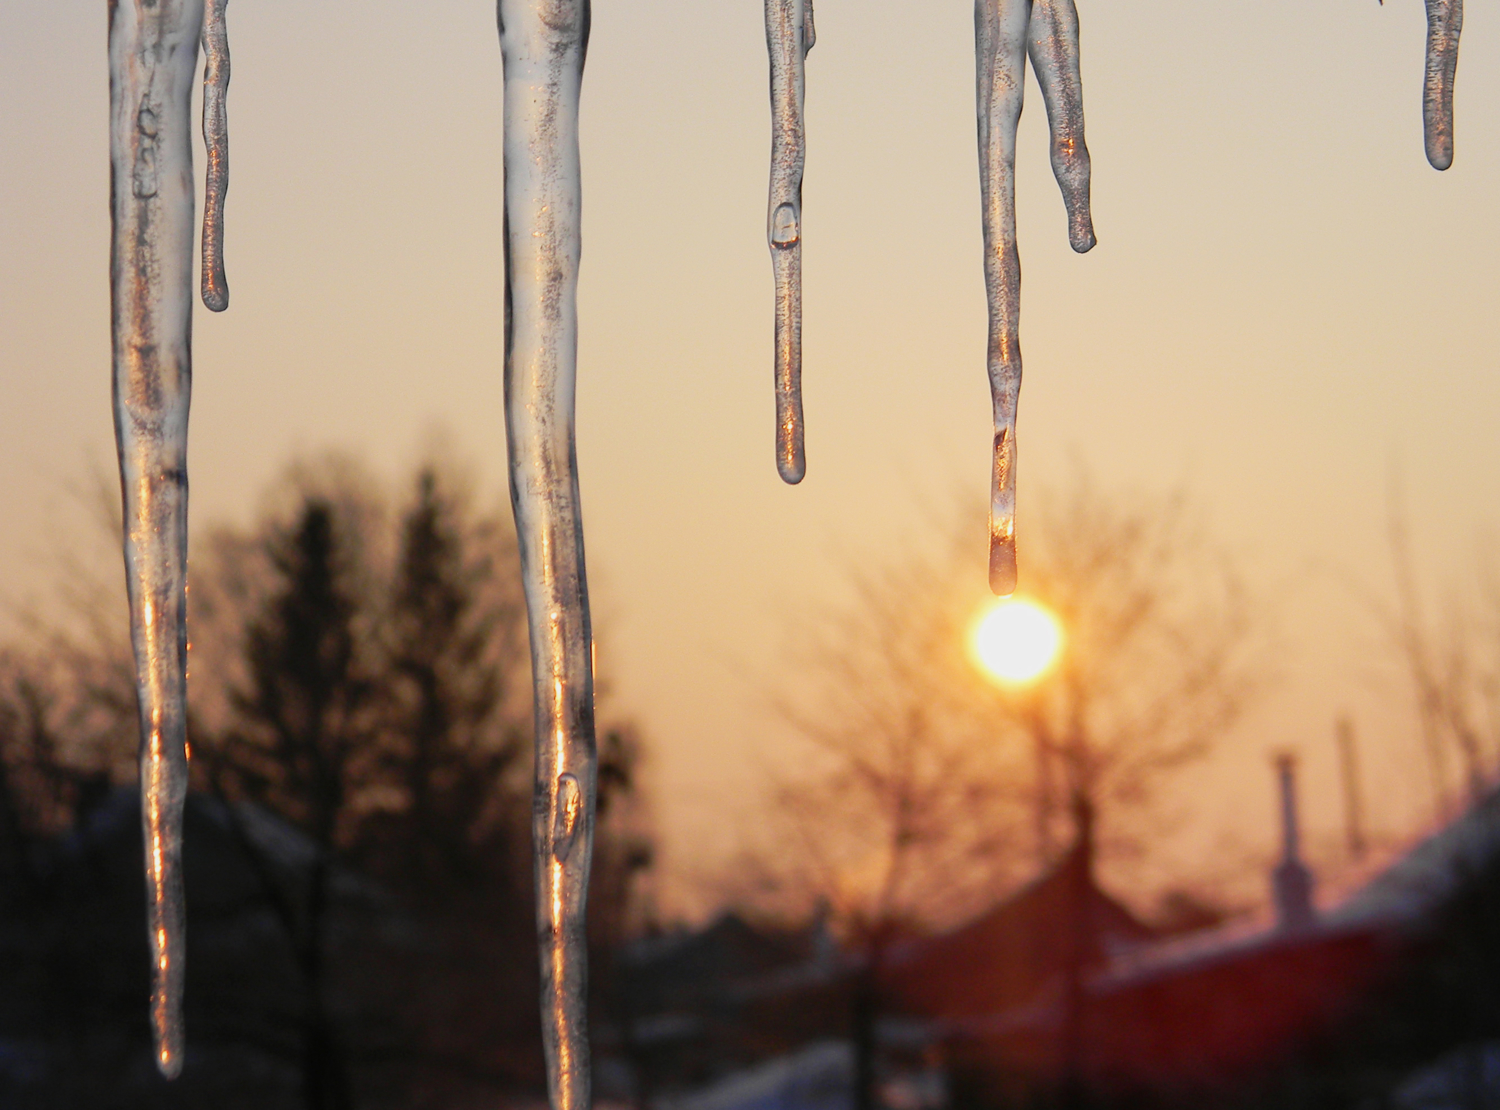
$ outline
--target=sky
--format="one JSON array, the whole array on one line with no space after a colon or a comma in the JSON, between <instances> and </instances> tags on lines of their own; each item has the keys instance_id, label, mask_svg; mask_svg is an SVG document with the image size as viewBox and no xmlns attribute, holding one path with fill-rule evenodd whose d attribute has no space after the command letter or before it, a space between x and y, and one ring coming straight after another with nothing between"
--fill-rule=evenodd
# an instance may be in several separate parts
<instances>
[{"instance_id":1,"label":"sky","mask_svg":"<svg viewBox=\"0 0 1500 1110\"><path fill-rule=\"evenodd\" d=\"M1500 235L1500 25L1490 7L1471 6L1459 58L1454 168L1437 174L1422 157L1420 102L1424 19L1420 0L1268 0L1255 4L1079 0L1097 248L1073 255L1048 161L1042 100L1030 84L1017 164L1025 381L1020 408L1020 498L1082 465L1107 488L1189 492L1243 571L1276 638L1277 681L1212 760L1191 772L1179 791L1184 824L1159 855L1190 871L1214 852L1269 850L1275 823L1269 751L1300 751L1315 841L1338 823L1332 720L1347 710L1359 727L1370 803L1388 833L1414 830L1428 815L1411 708L1352 583L1389 588L1386 528L1393 474L1404 491L1422 585L1433 601L1465 572L1500 512L1495 256ZM797 758L771 702L792 685L798 616L844 597L850 567L897 556L932 526L934 505L985 491L990 439L975 137L972 9L965 3L821 0L807 74L808 162L803 196L807 480L784 488L773 464L771 270L764 237L770 118L762 14L754 0L596 2L582 107L584 198L578 448L601 671L651 744L650 791L661 828L664 908L699 908L694 884L756 824L765 772ZM402 6L384 0L237 0L228 13L233 61L226 252L232 304L223 316L197 312L190 466L194 522L250 522L260 494L295 454L347 449L394 479L437 437L458 447L494 498L503 495L500 57L492 5L441 0ZM110 461L107 95L104 4L0 4L0 472L0 581L12 602L49 595L59 570L46 545L68 487ZM984 548L975 538L976 599L983 594Z\"/></svg>"}]
</instances>

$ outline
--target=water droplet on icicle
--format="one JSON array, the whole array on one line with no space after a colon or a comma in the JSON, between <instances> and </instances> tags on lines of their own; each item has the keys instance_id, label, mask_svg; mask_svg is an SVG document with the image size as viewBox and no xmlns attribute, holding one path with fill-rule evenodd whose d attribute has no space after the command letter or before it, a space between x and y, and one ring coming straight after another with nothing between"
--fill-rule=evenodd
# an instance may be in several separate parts
<instances>
[{"instance_id":1,"label":"water droplet on icicle","mask_svg":"<svg viewBox=\"0 0 1500 1110\"><path fill-rule=\"evenodd\" d=\"M132 180L132 192L137 199L145 199L155 196L158 189L157 142L159 127L157 116L144 96L136 118L137 136L135 146Z\"/></svg>"},{"instance_id":2,"label":"water droplet on icicle","mask_svg":"<svg viewBox=\"0 0 1500 1110\"><path fill-rule=\"evenodd\" d=\"M206 152L205 195L203 216L201 294L204 305L214 312L224 311L230 301L224 262L224 208L228 184L227 90L230 78L230 60L225 17L228 0L207 0L202 37L205 59L202 128Z\"/></svg>"},{"instance_id":3,"label":"water droplet on icicle","mask_svg":"<svg viewBox=\"0 0 1500 1110\"><path fill-rule=\"evenodd\" d=\"M582 806L582 796L577 778L571 774L564 774L558 777L554 807L554 819L552 832L553 856L559 863L565 863L572 851L578 830Z\"/></svg>"},{"instance_id":4,"label":"water droplet on icicle","mask_svg":"<svg viewBox=\"0 0 1500 1110\"><path fill-rule=\"evenodd\" d=\"M1424 141L1427 160L1437 170L1447 170L1451 165L1454 156L1453 99L1459 43L1463 19L1463 0L1426 0L1427 32L1423 98Z\"/></svg>"},{"instance_id":5,"label":"water droplet on icicle","mask_svg":"<svg viewBox=\"0 0 1500 1110\"><path fill-rule=\"evenodd\" d=\"M801 235L800 214L805 152L804 111L805 59L815 40L811 0L765 0L765 22L770 65L770 89L772 113L772 148L768 216L768 238L772 253L775 294L774 367L776 410L776 449L778 472L786 483L795 484L803 479L806 470L801 389L802 355Z\"/></svg>"},{"instance_id":6,"label":"water droplet on icicle","mask_svg":"<svg viewBox=\"0 0 1500 1110\"><path fill-rule=\"evenodd\" d=\"M500 0L498 11L505 84L504 121L507 346L505 361L505 407L512 496L521 558L534 666L536 766L533 833L537 880L544 1052L552 1110L588 1110L591 1084L587 1024L585 901L590 863L596 758L593 709L592 644L574 442L577 288L580 242L579 99L590 12L588 0Z\"/></svg>"},{"instance_id":7,"label":"water droplet on icicle","mask_svg":"<svg viewBox=\"0 0 1500 1110\"><path fill-rule=\"evenodd\" d=\"M800 239L799 219L795 206L789 203L778 206L772 216L770 239L773 246L783 248L796 244Z\"/></svg>"},{"instance_id":8,"label":"water droplet on icicle","mask_svg":"<svg viewBox=\"0 0 1500 1110\"><path fill-rule=\"evenodd\" d=\"M191 179L190 102L204 0L157 0L150 11L124 0L109 7L113 397L123 497L124 547L141 733L140 774L152 988L150 1010L158 1067L168 1078L178 1075L183 1064L184 904L181 865L182 812L187 789L186 684L187 429L191 373L193 202Z\"/></svg>"}]
</instances>

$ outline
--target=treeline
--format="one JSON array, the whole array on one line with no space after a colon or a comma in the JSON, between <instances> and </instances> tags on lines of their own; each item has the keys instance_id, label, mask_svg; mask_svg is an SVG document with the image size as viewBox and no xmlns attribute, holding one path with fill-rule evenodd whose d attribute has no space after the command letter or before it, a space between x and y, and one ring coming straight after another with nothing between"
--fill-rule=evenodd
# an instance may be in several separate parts
<instances>
[{"instance_id":1,"label":"treeline","mask_svg":"<svg viewBox=\"0 0 1500 1110\"><path fill-rule=\"evenodd\" d=\"M282 1047L294 1055L301 1104L331 1107L387 1103L404 1082L443 1087L443 1074L490 1089L527 1089L539 1079L530 831L532 723L528 652L517 548L507 513L482 511L450 468L424 464L393 499L348 462L294 468L254 527L213 529L194 551L190 580L190 737L195 798L222 818L227 843L270 920L298 997L288 1008L298 1033ZM26 641L0 651L0 866L11 879L3 904L23 917L28 890L42 899L59 866L49 855L135 776L136 712L122 601L75 584L74 621L32 626ZM635 784L640 745L628 724L605 724L600 735L599 841L590 900L591 926L603 956L631 926L633 879L650 865L650 839ZM471 1015L440 1014L446 979L485 974L498 997ZM371 937L388 934L397 919L416 937L392 969ZM448 1042L423 1055L419 1000L425 993ZM266 814L298 834L291 848L267 835ZM360 1075L362 1052L381 1075L377 1092ZM391 1008L373 1042L363 1032L382 1005ZM415 984L393 999L388 988L404 974ZM191 943L194 893L188 868ZM391 1058L411 1055L406 1072Z\"/></svg>"}]
</instances>

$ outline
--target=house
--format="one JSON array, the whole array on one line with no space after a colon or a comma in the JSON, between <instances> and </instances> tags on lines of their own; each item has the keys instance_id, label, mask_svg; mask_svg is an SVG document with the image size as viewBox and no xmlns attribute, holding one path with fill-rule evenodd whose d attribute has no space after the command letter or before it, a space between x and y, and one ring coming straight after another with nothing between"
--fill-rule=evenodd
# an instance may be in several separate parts
<instances>
[{"instance_id":1,"label":"house","mask_svg":"<svg viewBox=\"0 0 1500 1110\"><path fill-rule=\"evenodd\" d=\"M1500 1106L1500 1080L1489 1081L1500 1053L1500 791L1482 798L1462 816L1374 866L1347 892L1317 904L1312 875L1301 856L1293 765L1280 762L1282 854L1269 876L1274 916L1165 936L1100 887L1094 874L1088 822L1071 850L1038 878L967 923L938 935L903 939L879 955L875 969L881 1016L875 1031L883 1099L894 1077L924 1076L922 1060L940 1059L947 1104L980 1110L1049 1103L1145 1107L1370 1106L1455 1110L1475 1105L1476 1089ZM706 1076L695 1095L660 1099L663 1108L701 1096L717 1110L795 1100L786 1085L815 1044L841 1043L851 1059L854 987L870 965L848 954L814 966L805 947L782 955L709 991L719 1000L696 1013L717 1015L713 1044L734 1047L735 1074ZM742 926L725 921L703 937L733 937ZM844 1106L852 1104L854 1063L845 1070Z\"/></svg>"},{"instance_id":2,"label":"house","mask_svg":"<svg viewBox=\"0 0 1500 1110\"><path fill-rule=\"evenodd\" d=\"M1109 947L1102 936L1093 944L1073 990L1058 974L1044 985L1039 971L1025 1000L995 984L997 1004L982 1013L976 1000L932 1009L958 1101L974 1106L1005 1106L1027 1101L1039 1091L1074 1092L1143 1106L1284 1105L1292 1088L1312 1106L1364 1105L1397 1089L1436 1087L1440 1079L1415 1080L1429 1062L1467 1044L1488 1061L1500 1036L1500 972L1500 868L1500 791L1482 798L1463 815L1389 860L1346 896L1320 912L1313 904L1311 876L1300 859L1294 785L1289 763L1281 766L1283 854L1272 874L1274 921L1220 927L1188 936ZM956 968L939 966L930 972L938 981L956 976Z\"/></svg>"}]
</instances>

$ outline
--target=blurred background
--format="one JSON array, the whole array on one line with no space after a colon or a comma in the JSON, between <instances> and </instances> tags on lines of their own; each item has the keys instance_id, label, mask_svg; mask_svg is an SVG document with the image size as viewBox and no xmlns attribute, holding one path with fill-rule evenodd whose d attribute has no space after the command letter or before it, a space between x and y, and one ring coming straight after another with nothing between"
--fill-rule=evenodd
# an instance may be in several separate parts
<instances>
[{"instance_id":1,"label":"blurred background","mask_svg":"<svg viewBox=\"0 0 1500 1110\"><path fill-rule=\"evenodd\" d=\"M1095 1099L1481 1106L1500 1078L1486 872L1500 736L1500 448L1492 282L1500 151L1500 34L1486 9L1468 13L1457 83L1455 166L1435 174L1420 147L1423 8L1413 0L1221 8L1158 0L1080 10L1098 248L1070 252L1034 84L1017 158L1026 376L1019 433L1021 594L1057 622L1057 653L1032 679L997 679L973 646L986 609L983 511L989 444L969 8L821 1L808 79L804 324L809 478L783 488L772 463L770 271L764 238L769 119L760 6L644 0L596 7L584 100L579 452L599 646L606 810L593 910L599 1090L607 1100L737 1107L755 1099L901 1107ZM470 1106L535 1100L539 1068L525 832L530 707L503 464L499 53L490 7L266 1L231 9L229 312L198 315L192 436L194 792L189 815L190 1049L183 1081L170 1089L150 1075L133 762L109 401L106 13L80 4L0 9L0 202L0 468L0 750L4 792L0 1092L14 1105Z\"/></svg>"}]
</instances>

